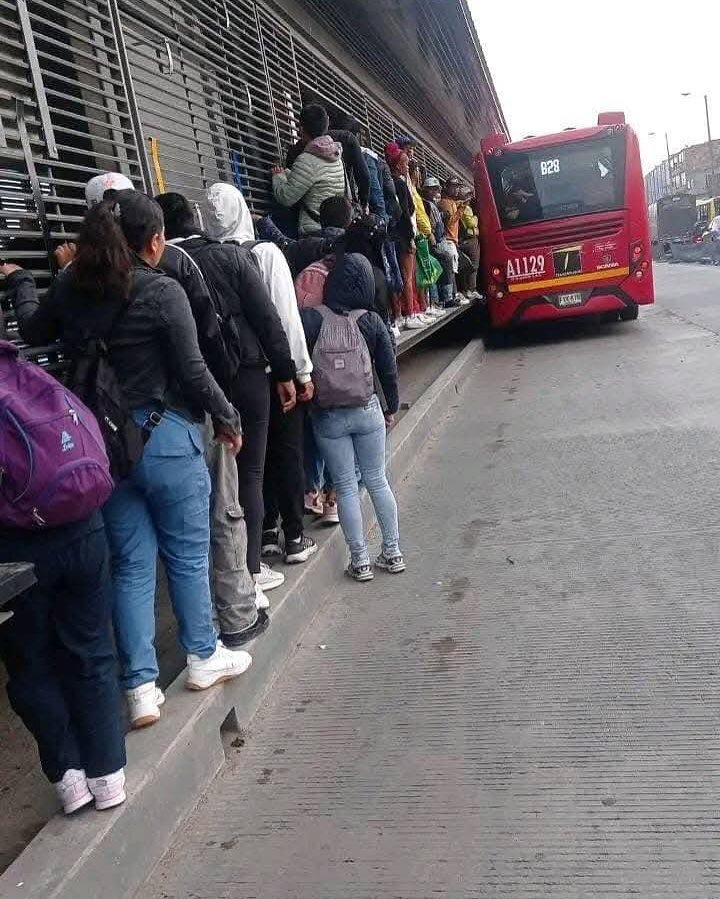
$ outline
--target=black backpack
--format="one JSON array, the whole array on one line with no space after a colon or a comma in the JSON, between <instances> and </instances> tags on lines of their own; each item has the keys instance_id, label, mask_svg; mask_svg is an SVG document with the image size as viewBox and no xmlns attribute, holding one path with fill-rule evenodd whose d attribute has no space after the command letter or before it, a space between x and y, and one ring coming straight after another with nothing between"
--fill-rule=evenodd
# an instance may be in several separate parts
<instances>
[{"instance_id":1,"label":"black backpack","mask_svg":"<svg viewBox=\"0 0 720 899\"><path fill-rule=\"evenodd\" d=\"M78 345L68 379L68 386L95 414L104 439L112 476L115 482L125 479L141 457L146 443L153 429L162 420L162 412L153 412L146 423L142 427L134 421L123 390L109 359L108 344L114 331L127 312L130 303L123 303L102 336L87 333Z\"/></svg>"},{"instance_id":2,"label":"black backpack","mask_svg":"<svg viewBox=\"0 0 720 899\"><path fill-rule=\"evenodd\" d=\"M259 240L253 241L241 242L229 241L224 244L218 241L207 239L206 242L187 251L180 243L173 245L187 255L196 266L202 276L214 305L225 349L228 366L233 377L237 374L242 364L240 348L245 344L239 332L239 327L235 317L236 313L223 293L217 289L213 280L205 278L202 268L202 258L206 253L211 252L219 246L231 246L240 247L249 251L258 244L264 242ZM259 263L252 253L248 252L247 257L258 273L262 274Z\"/></svg>"}]
</instances>

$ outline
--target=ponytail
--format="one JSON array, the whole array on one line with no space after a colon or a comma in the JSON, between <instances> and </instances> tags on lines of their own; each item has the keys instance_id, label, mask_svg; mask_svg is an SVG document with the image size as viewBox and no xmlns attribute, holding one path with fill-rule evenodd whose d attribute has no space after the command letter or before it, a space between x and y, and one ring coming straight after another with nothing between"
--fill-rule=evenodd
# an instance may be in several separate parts
<instances>
[{"instance_id":1,"label":"ponytail","mask_svg":"<svg viewBox=\"0 0 720 899\"><path fill-rule=\"evenodd\" d=\"M132 281L132 273L136 260L154 236L163 232L164 225L162 209L155 201L143 194L133 190L114 191L113 196L91 208L81 226L78 243L78 252L73 265L76 282L81 290L96 299L102 299L107 295L128 299Z\"/></svg>"},{"instance_id":2,"label":"ponytail","mask_svg":"<svg viewBox=\"0 0 720 899\"><path fill-rule=\"evenodd\" d=\"M132 254L118 220L112 212L117 203L113 201L104 201L90 208L81 226L78 241L78 251L73 264L74 278L81 291L95 299L103 299L106 295L127 298L130 290L133 263Z\"/></svg>"}]
</instances>

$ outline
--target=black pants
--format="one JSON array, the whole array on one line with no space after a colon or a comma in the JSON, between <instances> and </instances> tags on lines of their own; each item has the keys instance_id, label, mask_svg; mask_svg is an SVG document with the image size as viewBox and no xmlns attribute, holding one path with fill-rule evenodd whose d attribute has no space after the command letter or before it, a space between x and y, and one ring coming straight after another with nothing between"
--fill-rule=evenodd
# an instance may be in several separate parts
<instances>
[{"instance_id":1,"label":"black pants","mask_svg":"<svg viewBox=\"0 0 720 899\"><path fill-rule=\"evenodd\" d=\"M459 250L463 253L470 259L471 265L461 270L458 279L458 288L462 291L475 291L477 288L477 277L480 261L480 254L479 239L476 237L462 241L459 245Z\"/></svg>"},{"instance_id":2,"label":"black pants","mask_svg":"<svg viewBox=\"0 0 720 899\"><path fill-rule=\"evenodd\" d=\"M264 482L265 512L264 530L277 528L279 514L282 518L282 526L286 541L299 539L303 533L304 495L304 460L303 455L305 410L302 405L298 405L288 413L284 413L278 396L273 385L271 389L270 420Z\"/></svg>"},{"instance_id":3,"label":"black pants","mask_svg":"<svg viewBox=\"0 0 720 899\"><path fill-rule=\"evenodd\" d=\"M126 761L123 729L121 724L117 670L110 628L112 597L108 548L100 512L84 523L41 533L4 534L0 536L0 561L25 561L34 563L37 584L9 604L14 616L0 627L0 655L8 671L7 693L11 704L37 742L43 771L51 782L58 782L68 769L84 769L89 777L103 776L124 767Z\"/></svg>"},{"instance_id":4,"label":"black pants","mask_svg":"<svg viewBox=\"0 0 720 899\"><path fill-rule=\"evenodd\" d=\"M262 366L241 369L232 392L232 401L241 416L243 432L243 446L237 457L239 484L239 501L244 510L248 539L247 566L252 575L260 572L260 554L264 513L263 480L268 431L270 400L270 390L268 376Z\"/></svg>"}]
</instances>

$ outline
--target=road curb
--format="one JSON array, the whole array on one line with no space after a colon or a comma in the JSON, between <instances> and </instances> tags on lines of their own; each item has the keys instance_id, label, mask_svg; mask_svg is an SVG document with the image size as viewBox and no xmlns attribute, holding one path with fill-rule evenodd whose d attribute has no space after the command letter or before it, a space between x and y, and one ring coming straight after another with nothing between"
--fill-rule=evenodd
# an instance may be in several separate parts
<instances>
[{"instance_id":1,"label":"road curb","mask_svg":"<svg viewBox=\"0 0 720 899\"><path fill-rule=\"evenodd\" d=\"M128 735L128 801L116 810L100 813L90 811L69 819L58 815L49 822L0 878L0 895L5 899L129 899L133 897L171 842L173 833L195 806L225 760L220 728L227 719L240 728L247 727L305 630L322 605L345 562L346 552L341 532L335 528L280 601L272 605L272 627L251 649L254 661L252 668L239 680L201 694L184 690L182 674L168 689L162 719L155 727ZM407 474L432 429L451 407L453 398L485 353L481 339L473 340L440 375L401 420L391 434L389 471ZM365 496L365 511L370 502Z\"/></svg>"}]
</instances>

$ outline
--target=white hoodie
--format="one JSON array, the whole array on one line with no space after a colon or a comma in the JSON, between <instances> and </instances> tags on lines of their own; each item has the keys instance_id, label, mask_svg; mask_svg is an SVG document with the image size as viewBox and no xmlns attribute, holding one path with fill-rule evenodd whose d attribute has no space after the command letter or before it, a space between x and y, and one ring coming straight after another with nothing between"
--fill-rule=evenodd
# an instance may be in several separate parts
<instances>
[{"instance_id":1,"label":"white hoodie","mask_svg":"<svg viewBox=\"0 0 720 899\"><path fill-rule=\"evenodd\" d=\"M267 242L260 242L251 250L259 264L263 279L275 306L288 339L292 356L297 369L297 380L301 383L310 382L313 368L299 312L292 275L284 255L277 245ZM204 219L208 235L212 238L224 242L233 241L240 244L255 240L252 217L242 193L232 185L224 183L216 183L207 190Z\"/></svg>"}]
</instances>

